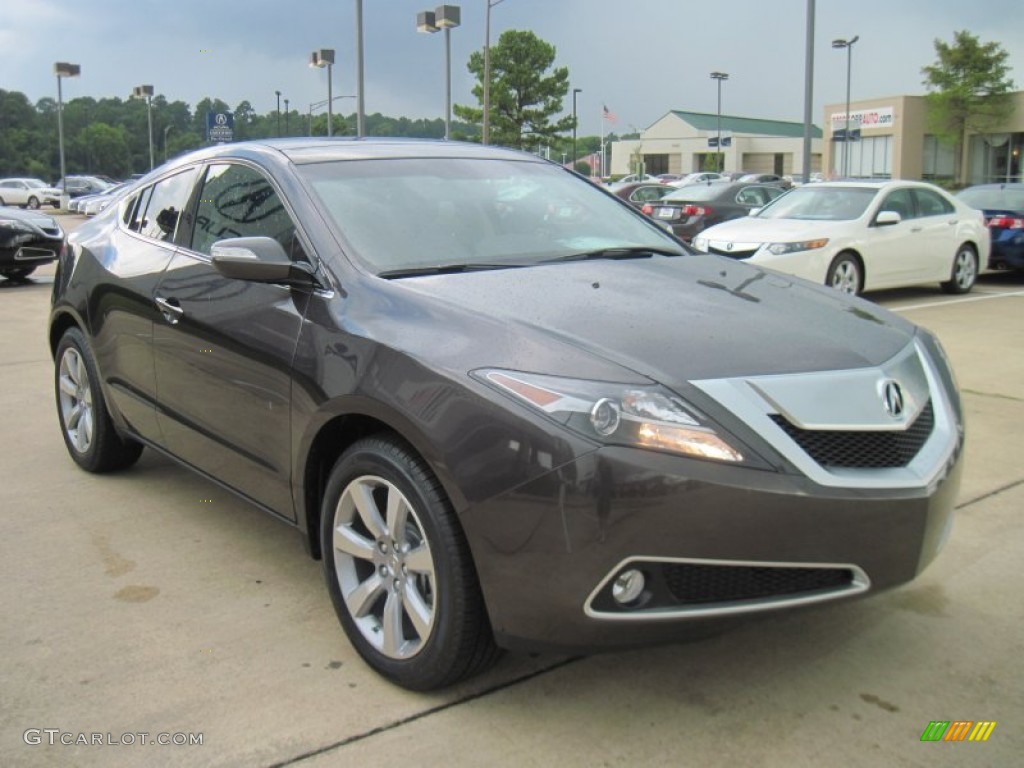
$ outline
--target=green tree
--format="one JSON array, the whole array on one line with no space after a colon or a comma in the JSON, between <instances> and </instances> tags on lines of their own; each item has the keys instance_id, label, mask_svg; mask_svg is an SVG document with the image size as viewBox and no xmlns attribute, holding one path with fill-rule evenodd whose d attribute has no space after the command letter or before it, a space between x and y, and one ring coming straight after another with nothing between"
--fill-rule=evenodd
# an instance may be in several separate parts
<instances>
[{"instance_id":1,"label":"green tree","mask_svg":"<svg viewBox=\"0 0 1024 768\"><path fill-rule=\"evenodd\" d=\"M976 35L964 30L955 32L953 43L935 39L934 44L938 58L936 62L922 68L927 94L929 130L945 143L959 145L965 149L968 132L988 133L1007 120L1012 111L1011 92L1015 84L1008 76L1010 68L1007 63L1009 55L998 42L981 43ZM958 166L956 178L959 182L960 170Z\"/></svg>"},{"instance_id":2,"label":"green tree","mask_svg":"<svg viewBox=\"0 0 1024 768\"><path fill-rule=\"evenodd\" d=\"M555 68L547 75L555 60L556 48L529 31L509 30L502 34L497 44L491 47L490 130L493 143L534 151L544 146L553 144L558 135L573 128L573 116L553 120L563 109L562 102L569 89L568 67ZM482 50L471 54L466 68L478 79L472 93L482 105L483 96L484 58ZM453 112L462 120L477 124L482 123L483 110L472 106L456 105Z\"/></svg>"}]
</instances>

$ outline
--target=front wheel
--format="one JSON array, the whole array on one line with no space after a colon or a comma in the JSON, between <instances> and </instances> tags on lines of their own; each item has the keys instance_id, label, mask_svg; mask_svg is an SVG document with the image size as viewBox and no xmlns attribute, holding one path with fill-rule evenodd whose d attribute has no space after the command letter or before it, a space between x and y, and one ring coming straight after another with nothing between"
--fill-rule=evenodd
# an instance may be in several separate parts
<instances>
[{"instance_id":1,"label":"front wheel","mask_svg":"<svg viewBox=\"0 0 1024 768\"><path fill-rule=\"evenodd\" d=\"M36 210L40 208L40 202L38 198L34 196L30 196L27 202L27 206L29 209Z\"/></svg>"},{"instance_id":2,"label":"front wheel","mask_svg":"<svg viewBox=\"0 0 1024 768\"><path fill-rule=\"evenodd\" d=\"M970 245L965 244L960 246L954 259L950 280L941 284L943 291L950 294L965 294L972 290L977 278L978 268L977 255Z\"/></svg>"},{"instance_id":3,"label":"front wheel","mask_svg":"<svg viewBox=\"0 0 1024 768\"><path fill-rule=\"evenodd\" d=\"M85 470L98 473L125 468L136 462L144 447L137 442L118 435L106 406L97 369L84 336L78 328L70 328L65 332L58 345L56 353L55 390L59 422L67 449L72 459Z\"/></svg>"},{"instance_id":4,"label":"front wheel","mask_svg":"<svg viewBox=\"0 0 1024 768\"><path fill-rule=\"evenodd\" d=\"M467 544L440 484L422 460L407 445L392 437L371 437L358 441L343 454L330 474L321 511L321 537L324 571L329 593L346 634L362 659L379 673L404 688L422 691L451 685L490 666L498 656Z\"/></svg>"},{"instance_id":5,"label":"front wheel","mask_svg":"<svg viewBox=\"0 0 1024 768\"><path fill-rule=\"evenodd\" d=\"M850 253L840 253L833 260L827 272L826 284L844 293L851 295L859 295L863 287L863 277L859 260Z\"/></svg>"}]
</instances>

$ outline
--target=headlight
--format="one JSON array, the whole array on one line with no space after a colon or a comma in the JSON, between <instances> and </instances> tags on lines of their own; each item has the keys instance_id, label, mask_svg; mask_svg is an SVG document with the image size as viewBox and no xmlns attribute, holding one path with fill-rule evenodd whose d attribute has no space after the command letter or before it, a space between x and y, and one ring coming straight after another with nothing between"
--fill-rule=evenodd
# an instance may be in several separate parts
<instances>
[{"instance_id":1,"label":"headlight","mask_svg":"<svg viewBox=\"0 0 1024 768\"><path fill-rule=\"evenodd\" d=\"M743 454L723 439L696 410L662 387L654 385L633 385L570 379L511 371L485 369L474 371L471 375L531 406L568 428L589 438L610 445L621 445L665 451L700 458L731 462L743 462Z\"/></svg>"},{"instance_id":2,"label":"headlight","mask_svg":"<svg viewBox=\"0 0 1024 768\"><path fill-rule=\"evenodd\" d=\"M692 239L691 243L692 247L698 250L703 252L707 252L707 238L703 236L697 236Z\"/></svg>"},{"instance_id":3,"label":"headlight","mask_svg":"<svg viewBox=\"0 0 1024 768\"><path fill-rule=\"evenodd\" d=\"M762 249L774 255L781 255L796 252L819 249L825 247L829 241L828 239L817 239L808 241L785 243L775 243L765 244Z\"/></svg>"}]
</instances>

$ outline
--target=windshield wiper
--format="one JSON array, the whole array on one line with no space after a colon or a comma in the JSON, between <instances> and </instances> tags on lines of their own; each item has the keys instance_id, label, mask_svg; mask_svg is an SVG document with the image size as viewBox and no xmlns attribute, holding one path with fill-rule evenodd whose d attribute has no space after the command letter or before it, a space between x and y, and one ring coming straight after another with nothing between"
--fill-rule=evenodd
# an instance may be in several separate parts
<instances>
[{"instance_id":1,"label":"windshield wiper","mask_svg":"<svg viewBox=\"0 0 1024 768\"><path fill-rule=\"evenodd\" d=\"M673 249L654 247L638 247L615 247L577 253L567 254L544 260L545 263L607 259L605 260L614 260L648 258L655 255L672 256L683 256L682 252Z\"/></svg>"},{"instance_id":2,"label":"windshield wiper","mask_svg":"<svg viewBox=\"0 0 1024 768\"><path fill-rule=\"evenodd\" d=\"M439 265L410 267L388 270L377 273L378 277L389 279L397 279L409 277L462 273L467 272L525 267L529 264L507 263L459 263Z\"/></svg>"}]
</instances>

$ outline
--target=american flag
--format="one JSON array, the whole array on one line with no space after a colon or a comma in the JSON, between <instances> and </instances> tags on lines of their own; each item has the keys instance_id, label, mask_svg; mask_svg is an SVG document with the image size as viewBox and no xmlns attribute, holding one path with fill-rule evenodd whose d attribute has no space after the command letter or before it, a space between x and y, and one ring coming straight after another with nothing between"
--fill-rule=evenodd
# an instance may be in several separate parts
<instances>
[{"instance_id":1,"label":"american flag","mask_svg":"<svg viewBox=\"0 0 1024 768\"><path fill-rule=\"evenodd\" d=\"M603 119L604 119L614 124L618 119L616 115L610 111L606 105L603 108Z\"/></svg>"}]
</instances>

